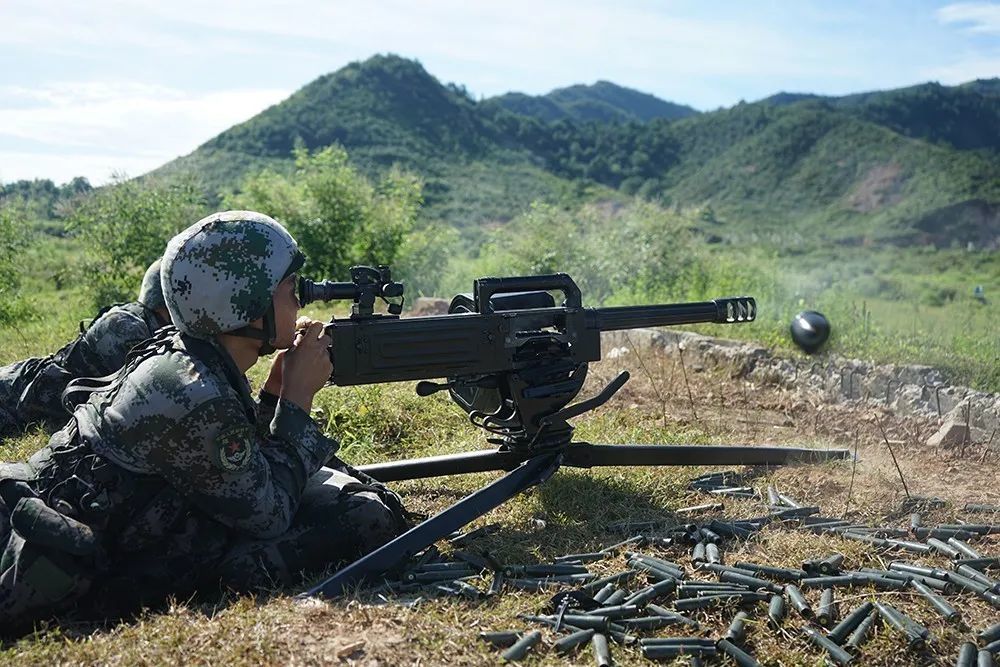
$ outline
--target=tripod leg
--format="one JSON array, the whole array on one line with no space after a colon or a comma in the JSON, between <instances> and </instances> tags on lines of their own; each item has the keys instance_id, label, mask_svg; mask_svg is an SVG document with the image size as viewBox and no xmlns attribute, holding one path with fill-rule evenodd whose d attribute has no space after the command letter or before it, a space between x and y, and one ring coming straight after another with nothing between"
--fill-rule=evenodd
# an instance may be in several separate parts
<instances>
[{"instance_id":1,"label":"tripod leg","mask_svg":"<svg viewBox=\"0 0 1000 667\"><path fill-rule=\"evenodd\" d=\"M563 450L563 466L588 468L598 466L671 466L704 465L783 465L794 463L817 462L850 458L850 450L829 450L781 447L721 446L697 445L594 445L587 443L573 443Z\"/></svg>"},{"instance_id":2,"label":"tripod leg","mask_svg":"<svg viewBox=\"0 0 1000 667\"><path fill-rule=\"evenodd\" d=\"M395 461L358 466L359 470L383 482L411 479L419 479L449 475L500 470L513 470L526 459L531 458L532 454L509 451L499 451L494 449Z\"/></svg>"},{"instance_id":3,"label":"tripod leg","mask_svg":"<svg viewBox=\"0 0 1000 667\"><path fill-rule=\"evenodd\" d=\"M465 498L339 571L325 581L299 597L313 596L334 597L342 593L348 587L374 578L426 547L493 509L518 493L547 479L558 469L560 462L559 455L544 455L531 458L509 473Z\"/></svg>"}]
</instances>

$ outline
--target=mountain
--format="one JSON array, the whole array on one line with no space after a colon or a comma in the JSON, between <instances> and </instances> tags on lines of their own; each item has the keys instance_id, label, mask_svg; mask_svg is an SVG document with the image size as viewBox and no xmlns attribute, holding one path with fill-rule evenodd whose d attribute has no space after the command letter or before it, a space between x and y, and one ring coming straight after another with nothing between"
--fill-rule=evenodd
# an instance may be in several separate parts
<instances>
[{"instance_id":1,"label":"mountain","mask_svg":"<svg viewBox=\"0 0 1000 667\"><path fill-rule=\"evenodd\" d=\"M545 122L561 120L608 122L645 122L658 118L673 120L696 115L700 112L690 107L662 100L652 95L624 87L605 81L599 81L592 85L576 85L554 90L546 95L534 97L519 93L510 93L485 100L485 106L497 106L517 114L533 117Z\"/></svg>"},{"instance_id":2,"label":"mountain","mask_svg":"<svg viewBox=\"0 0 1000 667\"><path fill-rule=\"evenodd\" d=\"M214 191L237 187L244 175L263 167L290 170L290 151L298 144L315 150L335 142L344 146L359 166L374 173L396 163L416 171L425 178L426 216L447 220L473 236L485 224L506 221L536 199L567 203L585 197L611 198L636 195L684 206L710 206L719 227L712 232L732 240L758 235L814 235L850 244L871 242L1000 245L1000 80L982 80L955 87L928 84L895 90L836 97L781 93L758 102L702 113L606 82L560 89L541 97L511 94L476 102L457 85L443 85L417 62L383 54L354 64L311 82L284 101L211 139L192 153L159 168L157 175L196 174Z\"/></svg>"}]
</instances>

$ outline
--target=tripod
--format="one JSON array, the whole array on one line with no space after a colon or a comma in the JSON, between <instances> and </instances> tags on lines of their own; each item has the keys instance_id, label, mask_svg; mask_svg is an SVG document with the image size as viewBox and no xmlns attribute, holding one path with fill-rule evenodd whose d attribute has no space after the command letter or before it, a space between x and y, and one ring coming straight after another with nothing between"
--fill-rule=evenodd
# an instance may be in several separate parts
<instances>
[{"instance_id":1,"label":"tripod","mask_svg":"<svg viewBox=\"0 0 1000 667\"><path fill-rule=\"evenodd\" d=\"M775 466L799 462L817 462L848 458L850 451L776 447L678 445L599 445L572 441L572 429L565 420L605 403L628 379L628 372L623 372L596 397L561 410L538 421L540 428L531 435L530 443L539 443L539 430L553 426L554 437L545 438L542 447L525 446L524 437L503 443L499 449L429 457L363 466L359 469L382 482L492 471L508 471L504 475L339 571L303 595L308 596L336 597L354 585L368 581L396 567L420 551L490 511L526 489L545 482L562 466L584 468L614 466L763 465ZM452 387L452 396L462 405L462 400Z\"/></svg>"}]
</instances>

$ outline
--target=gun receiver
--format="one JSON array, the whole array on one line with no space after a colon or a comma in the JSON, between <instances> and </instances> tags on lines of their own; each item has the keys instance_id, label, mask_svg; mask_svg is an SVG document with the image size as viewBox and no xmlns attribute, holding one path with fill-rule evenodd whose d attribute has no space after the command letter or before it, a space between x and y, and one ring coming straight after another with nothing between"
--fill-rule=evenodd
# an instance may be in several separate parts
<instances>
[{"instance_id":1,"label":"gun receiver","mask_svg":"<svg viewBox=\"0 0 1000 667\"><path fill-rule=\"evenodd\" d=\"M472 293L455 296L446 315L407 318L371 312L375 296L387 297L385 286L396 286L390 296L401 297L402 286L392 282L389 267L354 267L351 274L366 281L352 288L352 283L324 283L324 290L304 278L299 285L302 304L319 299L350 298L355 302L351 318L333 319L326 327L333 340L331 348L334 369L330 380L339 386L447 378L447 383L420 382L417 389L422 396L445 388L476 424L514 447L538 446L548 440L564 442L572 429L564 420L581 412L562 410L581 390L589 362L601 360L600 332L641 327L702 323L743 323L755 320L757 303L749 296L692 303L598 308L583 308L581 290L567 274L477 279ZM563 303L557 306L552 292L563 293ZM539 440L540 431L546 430L546 438Z\"/></svg>"}]
</instances>

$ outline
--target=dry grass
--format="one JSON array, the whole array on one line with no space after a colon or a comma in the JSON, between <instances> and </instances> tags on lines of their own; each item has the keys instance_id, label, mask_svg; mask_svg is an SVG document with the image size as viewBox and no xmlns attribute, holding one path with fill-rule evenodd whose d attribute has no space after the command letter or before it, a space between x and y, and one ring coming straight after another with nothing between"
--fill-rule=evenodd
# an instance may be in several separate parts
<instances>
[{"instance_id":1,"label":"dry grass","mask_svg":"<svg viewBox=\"0 0 1000 667\"><path fill-rule=\"evenodd\" d=\"M104 628L65 624L9 644L0 654L3 664L231 664L474 665L497 664L499 653L476 640L479 631L527 628L516 614L544 610L549 594L508 593L486 602L430 599L415 607L380 603L368 593L337 601L296 603L284 591L258 599L246 597L182 603ZM855 406L825 406L809 396L745 383L742 379L688 369L690 400L676 358L648 354L640 364L629 358L594 365L586 394L591 395L622 366L631 367L633 379L606 407L579 420L578 437L591 442L743 442L858 447L860 456L850 502L850 516L866 523L903 526L908 517L898 514L904 493L876 420L885 426L912 495L941 496L949 505L926 516L926 524L964 518L958 510L965 501L1000 502L996 457L977 463L979 452L970 450L965 460L920 446L936 427L933 423ZM622 538L607 527L617 520L670 517L673 509L706 501L706 496L687 490L688 479L712 468L610 469L588 471L563 470L547 483L491 512L478 523L501 523L503 531L475 543L507 562L528 562L607 545ZM371 394L346 392L321 404L341 428L358 428L351 415L377 400L384 408L382 435L354 448L358 459L374 460L382 451L416 456L483 446L479 435L460 425L461 416L439 400L420 404L406 385ZM726 545L725 559L798 566L803 559L841 551L849 568L885 566L890 558L855 542L775 526L744 543ZM970 630L941 621L929 606L908 592L879 592L878 599L887 599L930 629L935 641L927 652L911 653L894 630L880 626L858 663L868 665L950 664ZM750 471L758 488L770 483L804 503L821 505L826 515L841 515L847 506L853 466L841 463ZM801 624L793 615L779 633L766 627L763 603L752 609L746 646L767 665L820 665L824 657L801 635ZM397 485L413 509L438 510L493 476L475 475L466 478L417 481ZM546 648L554 635L544 630L545 641L524 662L532 665L593 664L588 648L567 659ZM952 597L972 629L997 621L998 612L972 596ZM717 636L727 626L735 609L696 613L703 636ZM761 515L766 509L760 501L726 501L726 510L711 516L742 517ZM875 592L869 589L838 591L841 614ZM617 665L648 664L636 648L612 647ZM1 450L4 459L39 446L40 434ZM619 557L591 565L594 572L621 571L626 563ZM996 536L977 542L977 549L1000 556ZM680 563L688 560L684 548L657 552ZM410 413L418 405L429 406L429 417ZM944 566L942 558L919 558L923 563ZM818 591L807 591L812 602L818 602ZM431 428L440 419L449 421L446 427Z\"/></svg>"}]
</instances>

